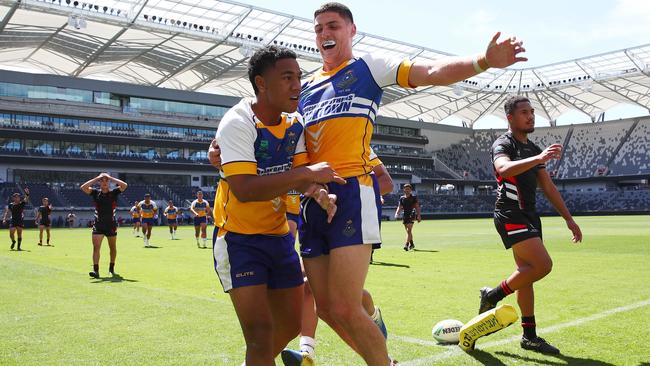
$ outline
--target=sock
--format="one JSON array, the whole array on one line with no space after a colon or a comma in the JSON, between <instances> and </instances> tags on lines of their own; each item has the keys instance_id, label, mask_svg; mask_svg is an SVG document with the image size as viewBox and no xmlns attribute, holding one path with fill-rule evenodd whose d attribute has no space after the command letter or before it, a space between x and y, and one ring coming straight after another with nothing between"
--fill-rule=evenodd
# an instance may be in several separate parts
<instances>
[{"instance_id":1,"label":"sock","mask_svg":"<svg viewBox=\"0 0 650 366\"><path fill-rule=\"evenodd\" d=\"M536 329L535 316L522 316L521 319L521 324L523 328L524 335L527 339L531 340L536 338L537 337L536 333Z\"/></svg>"},{"instance_id":2,"label":"sock","mask_svg":"<svg viewBox=\"0 0 650 366\"><path fill-rule=\"evenodd\" d=\"M94 264L93 267L93 271L96 273L100 272L99 271L99 264Z\"/></svg>"},{"instance_id":3,"label":"sock","mask_svg":"<svg viewBox=\"0 0 650 366\"><path fill-rule=\"evenodd\" d=\"M110 273L114 273L114 269L115 263L110 263L109 266L109 271Z\"/></svg>"},{"instance_id":4,"label":"sock","mask_svg":"<svg viewBox=\"0 0 650 366\"><path fill-rule=\"evenodd\" d=\"M207 238L202 238L202 242L204 247L207 246Z\"/></svg>"},{"instance_id":5,"label":"sock","mask_svg":"<svg viewBox=\"0 0 650 366\"><path fill-rule=\"evenodd\" d=\"M315 352L316 340L311 337L305 336L301 336L300 339L300 351L309 354L310 357L315 358Z\"/></svg>"},{"instance_id":6,"label":"sock","mask_svg":"<svg viewBox=\"0 0 650 366\"><path fill-rule=\"evenodd\" d=\"M513 292L509 287L504 279L501 283L490 291L487 296L488 300L493 304L496 304L508 295L512 294Z\"/></svg>"},{"instance_id":7,"label":"sock","mask_svg":"<svg viewBox=\"0 0 650 366\"><path fill-rule=\"evenodd\" d=\"M380 314L376 305L374 308L374 313L370 315L371 319L375 322L377 322L380 318Z\"/></svg>"},{"instance_id":8,"label":"sock","mask_svg":"<svg viewBox=\"0 0 650 366\"><path fill-rule=\"evenodd\" d=\"M22 239L23 238L19 237L17 243L17 248L20 249L21 247Z\"/></svg>"},{"instance_id":9,"label":"sock","mask_svg":"<svg viewBox=\"0 0 650 366\"><path fill-rule=\"evenodd\" d=\"M47 244L49 245L50 241L49 237L47 240Z\"/></svg>"}]
</instances>

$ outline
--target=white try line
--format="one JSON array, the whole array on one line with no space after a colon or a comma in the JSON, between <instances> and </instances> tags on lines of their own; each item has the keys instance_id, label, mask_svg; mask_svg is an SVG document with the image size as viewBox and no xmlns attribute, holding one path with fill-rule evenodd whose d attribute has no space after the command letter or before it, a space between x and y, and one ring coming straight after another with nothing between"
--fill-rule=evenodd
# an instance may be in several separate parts
<instances>
[{"instance_id":1,"label":"white try line","mask_svg":"<svg viewBox=\"0 0 650 366\"><path fill-rule=\"evenodd\" d=\"M555 332L565 328L572 327L598 320L619 313L633 310L650 305L650 299L607 310L590 316L563 323L539 329L538 333L543 334ZM403 366L412 366L429 365L433 363L465 353L455 345L451 350L429 356L399 363ZM499 346L518 341L521 339L521 336L515 336L504 339L482 344L478 349L484 349ZM436 342L423 340L409 337L396 336L391 338L401 341L423 345L445 347L437 344Z\"/></svg>"}]
</instances>

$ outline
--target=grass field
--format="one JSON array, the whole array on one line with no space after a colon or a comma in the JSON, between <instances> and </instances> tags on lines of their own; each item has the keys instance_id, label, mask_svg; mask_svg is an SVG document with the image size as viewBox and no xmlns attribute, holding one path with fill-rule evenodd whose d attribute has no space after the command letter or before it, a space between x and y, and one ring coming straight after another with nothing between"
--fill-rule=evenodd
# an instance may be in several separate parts
<instances>
[{"instance_id":1,"label":"grass field","mask_svg":"<svg viewBox=\"0 0 650 366\"><path fill-rule=\"evenodd\" d=\"M404 365L650 365L650 216L621 216L616 217L577 217L585 238L579 246L569 242L570 233L559 218L543 218L545 241L554 260L554 271L536 286L538 332L562 350L562 357L544 356L521 350L516 337L522 332L518 324L478 341L475 353L465 354L455 346L438 346L431 336L431 328L439 320L453 318L466 322L475 315L478 307L478 289L485 285L493 286L513 270L512 253L504 251L490 219L426 221L415 226L417 252L402 251L403 229L399 223L391 222L383 225L384 248L374 254L377 264L371 266L367 286L380 306L389 330L389 352ZM104 243L100 280L88 278L91 261L90 231L86 229L59 229L53 231L53 247L37 247L37 230L27 230L24 234L24 252L9 251L8 230L0 230L0 365L240 365L243 360L244 344L234 311L213 270L211 249L196 249L190 228L184 227L179 233L180 240L171 241L165 227L155 227L152 239L157 248L144 249L141 240L132 236L129 228L121 229L118 239L117 271L123 279L107 278L108 248ZM328 327L319 324L317 358L319 365L363 365L362 361L341 342ZM513 296L504 301L517 305Z\"/></svg>"}]
</instances>

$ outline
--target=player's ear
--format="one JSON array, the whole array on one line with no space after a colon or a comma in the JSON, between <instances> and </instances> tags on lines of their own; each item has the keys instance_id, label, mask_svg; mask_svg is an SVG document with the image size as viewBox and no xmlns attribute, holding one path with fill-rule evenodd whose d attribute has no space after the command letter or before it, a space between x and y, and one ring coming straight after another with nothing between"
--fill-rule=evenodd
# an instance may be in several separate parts
<instances>
[{"instance_id":1,"label":"player's ear","mask_svg":"<svg viewBox=\"0 0 650 366\"><path fill-rule=\"evenodd\" d=\"M265 91L266 87L265 86L265 79L260 75L256 75L254 80L255 82L255 84L259 92Z\"/></svg>"},{"instance_id":2,"label":"player's ear","mask_svg":"<svg viewBox=\"0 0 650 366\"><path fill-rule=\"evenodd\" d=\"M352 23L352 37L356 36L357 31L356 24L354 23Z\"/></svg>"}]
</instances>

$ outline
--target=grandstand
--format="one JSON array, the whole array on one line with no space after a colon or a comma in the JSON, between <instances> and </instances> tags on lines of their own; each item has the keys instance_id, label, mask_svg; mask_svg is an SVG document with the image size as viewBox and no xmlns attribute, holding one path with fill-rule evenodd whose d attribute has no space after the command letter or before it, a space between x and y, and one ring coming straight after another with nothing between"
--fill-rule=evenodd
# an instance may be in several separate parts
<instances>
[{"instance_id":1,"label":"grandstand","mask_svg":"<svg viewBox=\"0 0 650 366\"><path fill-rule=\"evenodd\" d=\"M226 1L215 2L215 6L186 4L203 16L188 19L189 27L177 21L191 16L161 2L129 0L106 7L90 7L78 2L0 1L4 16L0 30L0 182L0 199L4 202L12 192L32 188L32 205L38 205L41 197L48 196L57 210L90 211L90 201L77 187L103 170L128 182L130 187L118 201L123 211L149 191L159 203L171 198L178 206L187 206L201 188L212 201L218 177L208 162L206 150L225 111L242 97L253 95L245 75L245 63L252 50L269 43L287 45L296 51L305 75L319 69L320 57L313 45L311 20ZM386 197L386 212L394 210L400 185L413 183L427 214L489 214L493 207L495 186L489 154L490 146L503 130L475 130L472 126L485 115L499 115L504 99L515 93L528 95L538 114L551 121L551 127L538 128L530 139L542 147L559 142L566 148L562 160L549 162L547 167L574 211L648 212L648 179L650 175L650 120L647 116L617 121L604 121L604 110L625 102L649 109L650 44L535 68L489 71L451 86L422 88L413 92L390 86L386 89L371 144L395 180L394 193ZM379 52L423 61L435 59L447 53L359 32L355 41L356 53ZM556 127L555 119L571 109L591 115L593 123ZM88 29L103 29L102 33L89 38L77 26L81 17ZM464 120L464 128L437 123L452 115ZM543 213L552 211L543 197L538 202ZM192 49L178 46L191 41Z\"/></svg>"}]
</instances>

